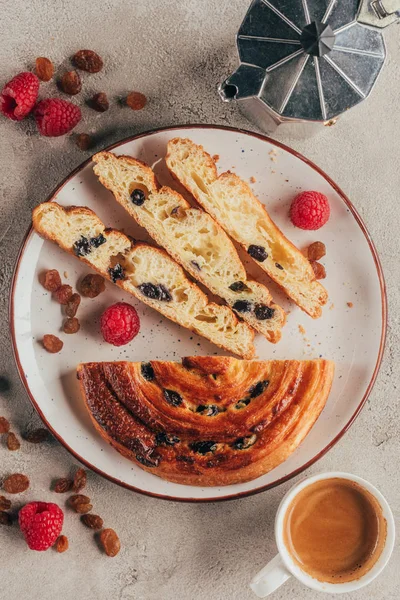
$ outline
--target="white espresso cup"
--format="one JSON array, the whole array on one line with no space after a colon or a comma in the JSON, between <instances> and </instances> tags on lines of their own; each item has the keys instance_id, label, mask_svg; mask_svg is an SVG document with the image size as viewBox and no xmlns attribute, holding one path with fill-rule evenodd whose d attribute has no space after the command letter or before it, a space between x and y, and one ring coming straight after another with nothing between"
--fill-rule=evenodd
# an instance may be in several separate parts
<instances>
[{"instance_id":1,"label":"white espresso cup","mask_svg":"<svg viewBox=\"0 0 400 600\"><path fill-rule=\"evenodd\" d=\"M251 588L259 598L264 598L273 592L292 576L296 578L306 586L317 591L331 593L345 593L357 590L372 582L381 572L388 562L393 550L395 537L395 528L393 515L387 502L380 492L372 485L361 478L351 474L339 472L330 472L313 476L305 479L291 488L282 499L275 518L275 535L278 553L253 579L250 584ZM377 561L370 570L361 577L352 581L341 583L322 582L314 578L298 566L291 556L284 542L284 528L286 512L297 494L305 488L318 481L333 478L338 478L350 480L358 484L375 497L381 507L383 516L387 524L387 533L384 547Z\"/></svg>"}]
</instances>

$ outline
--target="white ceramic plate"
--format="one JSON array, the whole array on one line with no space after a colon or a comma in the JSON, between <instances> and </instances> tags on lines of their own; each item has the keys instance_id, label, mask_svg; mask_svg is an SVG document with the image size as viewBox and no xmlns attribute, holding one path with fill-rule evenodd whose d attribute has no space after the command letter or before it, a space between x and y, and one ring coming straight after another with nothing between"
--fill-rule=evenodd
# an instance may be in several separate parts
<instances>
[{"instance_id":1,"label":"white ceramic plate","mask_svg":"<svg viewBox=\"0 0 400 600\"><path fill-rule=\"evenodd\" d=\"M78 315L81 322L81 331L76 335L64 335L60 330L62 316L60 307L38 282L38 274L45 269L56 268L74 288L80 275L89 272L88 267L30 231L23 245L17 264L11 293L10 316L15 354L20 374L32 402L55 436L82 462L117 483L147 494L177 500L214 500L238 497L266 489L295 475L319 458L337 441L354 420L367 398L375 379L381 360L386 330L386 303L384 282L378 258L366 229L350 202L333 182L313 164L290 149L262 136L225 128L188 126L147 133L114 146L113 152L132 155L154 166L161 183L173 184L164 164L167 142L174 136L189 137L219 157L218 168L235 170L244 179L253 181L252 186L278 225L301 249L319 239L327 245L327 255L322 259L327 271L326 285L330 298L321 319L314 321L286 299L253 263L248 263L251 274L268 284L274 296L290 313L280 343L274 346L258 335L256 341L257 354L262 359L305 359L322 356L336 361L336 373L332 391L324 411L305 441L289 459L271 472L251 482L224 487L200 488L171 483L145 472L108 446L94 429L81 401L75 370L79 361L126 360L138 361L156 359L178 360L183 356L198 354L222 354L215 346L162 317L112 284L95 300L83 299ZM137 239L149 239L97 181L89 161L72 173L50 197L63 205L83 205L92 208L107 225L123 229ZM142 329L133 342L123 348L115 348L103 342L99 328L99 317L106 306L122 299L137 307ZM328 195L331 207L331 217L327 225L318 232L306 232L294 227L287 216L291 201L298 191L314 189ZM50 356L39 343L45 332L58 335L65 341L62 353Z\"/></svg>"}]
</instances>

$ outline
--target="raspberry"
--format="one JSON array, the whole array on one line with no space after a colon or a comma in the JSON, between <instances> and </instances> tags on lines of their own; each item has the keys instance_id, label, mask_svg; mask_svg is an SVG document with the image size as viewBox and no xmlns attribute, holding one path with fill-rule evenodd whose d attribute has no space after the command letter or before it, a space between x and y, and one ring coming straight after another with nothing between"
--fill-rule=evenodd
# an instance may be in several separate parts
<instances>
[{"instance_id":1,"label":"raspberry","mask_svg":"<svg viewBox=\"0 0 400 600\"><path fill-rule=\"evenodd\" d=\"M49 98L39 102L35 108L34 113L37 126L42 136L53 137L64 135L70 131L78 124L81 119L81 111L79 107L68 101L56 98Z\"/></svg>"},{"instance_id":2,"label":"raspberry","mask_svg":"<svg viewBox=\"0 0 400 600\"><path fill-rule=\"evenodd\" d=\"M328 200L324 194L314 191L307 191L301 193L296 196L292 203L290 215L294 225L300 228L308 230L315 230L321 228L328 220L330 216L330 208Z\"/></svg>"},{"instance_id":3,"label":"raspberry","mask_svg":"<svg viewBox=\"0 0 400 600\"><path fill-rule=\"evenodd\" d=\"M138 315L135 309L131 305L121 302L113 305L107 308L102 315L101 320L101 329L105 341L116 346L124 345L131 341L138 333L140 328L140 323Z\"/></svg>"},{"instance_id":4,"label":"raspberry","mask_svg":"<svg viewBox=\"0 0 400 600\"><path fill-rule=\"evenodd\" d=\"M41 551L47 550L49 547L53 546L61 532L63 524L64 516L63 512L55 503L37 502L32 502L25 505L19 512L19 525L21 530L30 549Z\"/></svg>"},{"instance_id":5,"label":"raspberry","mask_svg":"<svg viewBox=\"0 0 400 600\"><path fill-rule=\"evenodd\" d=\"M7 117L13 120L19 121L26 117L32 110L36 102L39 89L39 80L37 76L29 72L23 72L16 76L5 85L0 95L0 111Z\"/></svg>"}]
</instances>

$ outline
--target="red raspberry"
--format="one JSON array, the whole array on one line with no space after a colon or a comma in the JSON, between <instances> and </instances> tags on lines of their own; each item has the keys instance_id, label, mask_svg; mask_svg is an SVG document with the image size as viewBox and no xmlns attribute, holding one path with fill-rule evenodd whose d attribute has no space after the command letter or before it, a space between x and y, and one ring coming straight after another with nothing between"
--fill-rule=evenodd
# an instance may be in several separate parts
<instances>
[{"instance_id":1,"label":"red raspberry","mask_svg":"<svg viewBox=\"0 0 400 600\"><path fill-rule=\"evenodd\" d=\"M54 545L62 530L64 515L62 510L55 503L37 502L32 502L25 505L19 512L19 525L21 530L30 549L39 551L43 551Z\"/></svg>"},{"instance_id":2,"label":"red raspberry","mask_svg":"<svg viewBox=\"0 0 400 600\"><path fill-rule=\"evenodd\" d=\"M26 117L31 112L36 102L39 89L39 79L33 73L27 72L23 72L16 76L5 85L0 95L0 111L7 117L13 120L19 121Z\"/></svg>"},{"instance_id":3,"label":"red raspberry","mask_svg":"<svg viewBox=\"0 0 400 600\"><path fill-rule=\"evenodd\" d=\"M328 200L324 194L314 191L305 191L296 196L292 203L290 215L294 225L305 230L315 230L320 228L326 224L330 216L330 208Z\"/></svg>"},{"instance_id":4,"label":"red raspberry","mask_svg":"<svg viewBox=\"0 0 400 600\"><path fill-rule=\"evenodd\" d=\"M101 329L105 341L116 346L124 345L131 341L138 333L140 328L140 322L139 317L135 309L127 303L119 302L107 308L102 315L101 320Z\"/></svg>"},{"instance_id":5,"label":"red raspberry","mask_svg":"<svg viewBox=\"0 0 400 600\"><path fill-rule=\"evenodd\" d=\"M49 98L39 102L35 108L34 113L38 129L42 136L54 137L64 135L70 131L78 124L81 119L81 111L79 107L68 101L56 98Z\"/></svg>"}]
</instances>

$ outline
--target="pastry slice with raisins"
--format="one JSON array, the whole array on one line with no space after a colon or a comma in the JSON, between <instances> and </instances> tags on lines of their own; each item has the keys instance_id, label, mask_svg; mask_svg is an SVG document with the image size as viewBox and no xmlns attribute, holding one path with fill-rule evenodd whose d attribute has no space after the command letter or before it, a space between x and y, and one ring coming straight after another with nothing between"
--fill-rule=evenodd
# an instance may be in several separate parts
<instances>
[{"instance_id":1,"label":"pastry slice with raisins","mask_svg":"<svg viewBox=\"0 0 400 600\"><path fill-rule=\"evenodd\" d=\"M205 294L187 278L182 268L164 251L141 242L134 242L121 232L113 229L107 229L94 212L87 208L81 207L64 208L53 202L47 202L36 207L33 212L33 227L42 236L56 243L63 249L79 258L115 284L175 322L201 335L225 350L244 358L252 358L255 352L253 344L254 332L246 323L240 322L230 308L210 302Z\"/></svg>"},{"instance_id":2,"label":"pastry slice with raisins","mask_svg":"<svg viewBox=\"0 0 400 600\"><path fill-rule=\"evenodd\" d=\"M147 363L113 362L80 364L77 370L84 401L94 425L104 439L122 454L145 470L172 482L200 486L219 486L245 482L263 475L285 461L304 439L319 416L328 398L334 375L334 363L327 360L307 360L243 361L227 357L201 356L184 359L180 362L152 361Z\"/></svg>"}]
</instances>

